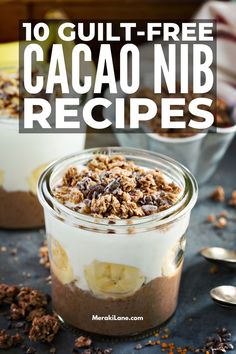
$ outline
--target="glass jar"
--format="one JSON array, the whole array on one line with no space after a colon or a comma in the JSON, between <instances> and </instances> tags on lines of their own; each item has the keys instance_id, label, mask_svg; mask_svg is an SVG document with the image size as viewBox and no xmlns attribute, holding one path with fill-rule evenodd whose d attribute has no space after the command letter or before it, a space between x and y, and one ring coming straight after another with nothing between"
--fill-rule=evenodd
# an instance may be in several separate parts
<instances>
[{"instance_id":1,"label":"glass jar","mask_svg":"<svg viewBox=\"0 0 236 354\"><path fill-rule=\"evenodd\" d=\"M37 184L38 178L47 165L64 154L69 154L84 148L85 142L85 134L31 134L33 133L22 134L18 132L19 119L8 117L0 117L0 196L1 200L0 211L0 228L31 228L42 227L44 224L43 210L37 198Z\"/></svg>"},{"instance_id":2,"label":"glass jar","mask_svg":"<svg viewBox=\"0 0 236 354\"><path fill-rule=\"evenodd\" d=\"M19 121L18 117L11 117L0 111L0 213L0 228L15 229L21 229L42 227L44 223L43 209L38 201L37 194L37 181L41 173L51 162L65 154L69 154L84 149L86 133L76 134L39 134L29 133L25 134L19 133ZM9 75L16 75L18 68L0 68L0 71Z\"/></svg>"},{"instance_id":3,"label":"glass jar","mask_svg":"<svg viewBox=\"0 0 236 354\"><path fill-rule=\"evenodd\" d=\"M134 335L153 329L166 321L172 316L176 309L184 255L186 231L189 224L190 214L197 198L197 185L195 179L185 167L173 160L165 156L143 150L128 148L108 147L87 150L81 153L58 160L47 168L40 178L38 188L39 199L44 208L52 278L52 298L54 310L61 320L72 326L86 331L103 335L118 336L125 336ZM167 210L149 216L112 221L107 218L98 218L76 212L63 205L54 198L52 189L70 166L83 167L95 154L122 155L136 164L144 168L161 170L166 178L176 183L183 189L178 202Z\"/></svg>"}]
</instances>

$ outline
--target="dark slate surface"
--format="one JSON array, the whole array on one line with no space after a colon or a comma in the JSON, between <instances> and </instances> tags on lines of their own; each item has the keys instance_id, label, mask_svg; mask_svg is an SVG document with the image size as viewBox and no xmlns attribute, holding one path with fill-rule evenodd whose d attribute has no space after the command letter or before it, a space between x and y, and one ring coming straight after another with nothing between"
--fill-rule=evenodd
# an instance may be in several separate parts
<instances>
[{"instance_id":1,"label":"dark slate surface","mask_svg":"<svg viewBox=\"0 0 236 354\"><path fill-rule=\"evenodd\" d=\"M168 325L172 334L170 340L179 346L187 344L197 346L209 335L215 331L216 327L225 326L230 329L233 335L234 344L236 345L236 310L222 308L213 303L208 294L209 290L213 287L224 284L236 284L236 271L222 270L215 274L209 272L211 265L200 257L199 250L206 246L222 246L236 249L236 221L231 221L225 230L216 230L209 224L204 221L209 213L220 213L227 205L218 204L208 200L207 197L217 184L222 184L225 188L228 197L231 191L236 188L236 139L228 151L226 157L221 163L215 175L208 184L201 188L198 202L192 214L191 222L188 233L188 242L183 274L180 295L178 310ZM14 283L20 283L40 289L50 293L50 287L45 280L48 275L48 271L39 265L38 249L44 238L44 230L37 231L21 232L0 231L0 246L6 246L8 251L0 254L0 272L1 282ZM68 354L72 352L75 335L68 330L63 330L52 345L30 344L37 349L37 353L49 353L50 347L57 347L57 354ZM95 346L106 347L113 346L113 354L127 354L138 353L134 348L138 342L146 342L147 338L143 341L133 340L127 342L113 343L95 340ZM88 145L92 146L104 144L102 135L98 135L95 140L92 134L89 138ZM155 346L146 348L138 352L144 354L161 353L160 347ZM1 351L11 354L25 353L22 349L14 349L7 351ZM6 327L6 321L1 314L0 319L0 328ZM115 140L111 137L106 137L107 144L115 144ZM18 249L17 255L13 256L9 254L14 247ZM235 219L236 210L227 208ZM26 277L29 272L30 278ZM235 349L232 353L236 353Z\"/></svg>"}]
</instances>

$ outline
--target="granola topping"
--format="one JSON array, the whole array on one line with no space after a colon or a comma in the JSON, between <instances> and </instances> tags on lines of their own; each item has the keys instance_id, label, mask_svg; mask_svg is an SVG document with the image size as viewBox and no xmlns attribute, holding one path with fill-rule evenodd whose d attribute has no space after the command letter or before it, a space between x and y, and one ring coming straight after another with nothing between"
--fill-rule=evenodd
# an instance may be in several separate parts
<instances>
[{"instance_id":1,"label":"granola topping","mask_svg":"<svg viewBox=\"0 0 236 354\"><path fill-rule=\"evenodd\" d=\"M12 75L5 73L1 72L0 75L0 114L1 116L5 116L13 118L18 118L19 116L20 107L19 88L19 76L15 74L16 75Z\"/></svg>"},{"instance_id":2,"label":"granola topping","mask_svg":"<svg viewBox=\"0 0 236 354\"><path fill-rule=\"evenodd\" d=\"M134 216L140 217L160 212L169 208L177 202L181 191L180 187L176 184L167 180L163 174L157 169L145 169L128 160L123 156L110 156L101 154L96 156L81 169L74 167L70 167L64 175L62 181L54 187L53 192L55 197L63 204L75 211L99 217L107 217L111 219L127 219Z\"/></svg>"}]
</instances>

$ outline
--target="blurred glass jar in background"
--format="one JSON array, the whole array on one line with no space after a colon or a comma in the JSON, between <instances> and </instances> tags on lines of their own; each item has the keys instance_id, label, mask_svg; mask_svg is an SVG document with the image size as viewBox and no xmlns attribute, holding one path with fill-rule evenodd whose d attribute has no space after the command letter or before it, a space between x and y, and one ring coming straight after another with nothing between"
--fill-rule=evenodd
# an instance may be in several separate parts
<instances>
[{"instance_id":1,"label":"blurred glass jar in background","mask_svg":"<svg viewBox=\"0 0 236 354\"><path fill-rule=\"evenodd\" d=\"M35 228L42 227L44 223L43 211L38 201L36 194L36 187L38 178L42 171L51 162L65 154L83 150L85 143L86 133L74 134L35 134L31 133L23 134L19 134L19 81L17 68L2 68L0 71L0 228L18 229L19 228Z\"/></svg>"}]
</instances>

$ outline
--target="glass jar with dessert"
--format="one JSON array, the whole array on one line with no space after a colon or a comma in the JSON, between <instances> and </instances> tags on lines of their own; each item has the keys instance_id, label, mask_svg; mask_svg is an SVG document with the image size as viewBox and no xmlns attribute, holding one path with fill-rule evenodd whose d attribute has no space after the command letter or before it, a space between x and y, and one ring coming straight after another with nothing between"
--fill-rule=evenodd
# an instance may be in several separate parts
<instances>
[{"instance_id":1,"label":"glass jar with dessert","mask_svg":"<svg viewBox=\"0 0 236 354\"><path fill-rule=\"evenodd\" d=\"M85 150L84 152L62 158L49 166L40 177L38 188L39 199L44 209L52 278L52 298L54 310L61 320L77 328L102 335L119 336L135 335L157 327L169 319L174 313L176 309L186 241L186 232L189 224L190 214L197 198L197 185L195 179L184 166L165 156L139 149L110 147Z\"/></svg>"},{"instance_id":2,"label":"glass jar with dessert","mask_svg":"<svg viewBox=\"0 0 236 354\"><path fill-rule=\"evenodd\" d=\"M37 199L36 190L37 181L40 174L47 165L65 153L72 153L83 149L85 142L85 133L77 134L35 134L31 133L27 134L23 134L19 133L19 115L21 107L20 103L19 82L18 68L1 68L0 71L0 202L0 228L18 229L42 227L44 224L43 209Z\"/></svg>"}]
</instances>

